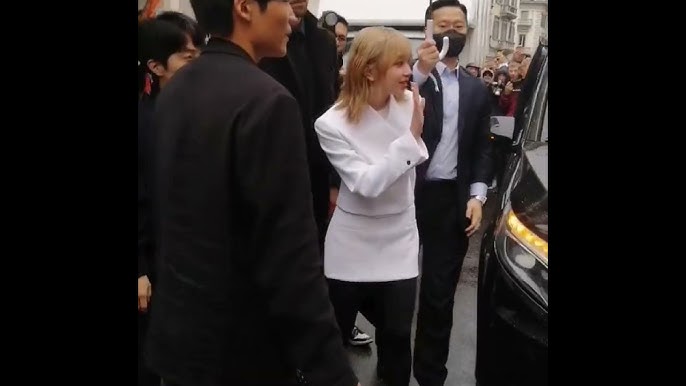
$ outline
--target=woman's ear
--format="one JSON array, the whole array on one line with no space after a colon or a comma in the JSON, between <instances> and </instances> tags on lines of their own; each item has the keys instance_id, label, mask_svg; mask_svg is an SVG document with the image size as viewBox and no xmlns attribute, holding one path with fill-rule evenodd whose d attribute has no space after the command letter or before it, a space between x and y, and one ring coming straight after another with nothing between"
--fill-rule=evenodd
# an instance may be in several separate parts
<instances>
[{"instance_id":1,"label":"woman's ear","mask_svg":"<svg viewBox=\"0 0 686 386\"><path fill-rule=\"evenodd\" d=\"M374 82L377 76L377 72L373 65L370 64L365 68L364 75L369 81Z\"/></svg>"}]
</instances>

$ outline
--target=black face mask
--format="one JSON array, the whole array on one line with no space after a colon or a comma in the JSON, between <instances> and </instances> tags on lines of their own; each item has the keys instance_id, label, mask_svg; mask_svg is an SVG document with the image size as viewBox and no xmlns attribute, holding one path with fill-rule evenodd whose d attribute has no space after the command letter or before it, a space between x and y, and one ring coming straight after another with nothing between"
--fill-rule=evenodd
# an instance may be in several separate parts
<instances>
[{"instance_id":1,"label":"black face mask","mask_svg":"<svg viewBox=\"0 0 686 386\"><path fill-rule=\"evenodd\" d=\"M434 34L433 37L436 43L437 48L439 52L442 50L443 42L443 37L448 35L449 41L449 48L446 57L455 58L459 56L463 49L465 45L466 41L466 35L453 30L450 30L443 33L438 34Z\"/></svg>"}]
</instances>

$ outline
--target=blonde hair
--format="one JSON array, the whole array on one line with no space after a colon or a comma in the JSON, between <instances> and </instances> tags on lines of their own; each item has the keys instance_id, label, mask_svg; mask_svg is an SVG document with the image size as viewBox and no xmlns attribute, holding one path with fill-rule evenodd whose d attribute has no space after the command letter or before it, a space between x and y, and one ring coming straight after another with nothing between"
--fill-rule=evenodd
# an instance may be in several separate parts
<instances>
[{"instance_id":1,"label":"blonde hair","mask_svg":"<svg viewBox=\"0 0 686 386\"><path fill-rule=\"evenodd\" d=\"M369 69L375 69L379 77L383 76L388 69L400 61L408 63L412 56L410 43L408 39L395 29L384 27L368 27L359 31L352 44L338 102L337 109L347 109L346 114L349 121L355 124L359 121L370 96L372 82L367 78L366 74Z\"/></svg>"}]
</instances>

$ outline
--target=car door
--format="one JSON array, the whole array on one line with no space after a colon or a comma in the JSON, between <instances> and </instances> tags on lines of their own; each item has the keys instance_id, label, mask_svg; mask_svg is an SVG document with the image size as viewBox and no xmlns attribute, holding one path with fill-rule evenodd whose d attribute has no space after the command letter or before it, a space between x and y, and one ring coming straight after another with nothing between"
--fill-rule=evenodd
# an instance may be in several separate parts
<instances>
[{"instance_id":1,"label":"car door","mask_svg":"<svg viewBox=\"0 0 686 386\"><path fill-rule=\"evenodd\" d=\"M516 182L517 172L521 163L522 144L531 135L533 130L539 130L543 119L547 110L548 88L548 69L547 50L540 50L541 54L545 56L539 61L540 65L533 88L533 92L529 98L525 98L521 101L526 103L519 116L515 117L515 125L512 149L512 153L508 160L504 175L502 180L504 184L503 189L499 189L499 196L500 208L502 209L507 201L512 187Z\"/></svg>"}]
</instances>

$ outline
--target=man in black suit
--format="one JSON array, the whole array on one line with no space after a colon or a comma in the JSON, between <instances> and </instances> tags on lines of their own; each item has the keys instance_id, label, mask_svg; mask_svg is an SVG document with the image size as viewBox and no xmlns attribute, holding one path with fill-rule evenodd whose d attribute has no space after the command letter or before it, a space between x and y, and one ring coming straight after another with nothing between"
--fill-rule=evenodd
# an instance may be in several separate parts
<instances>
[{"instance_id":1,"label":"man in black suit","mask_svg":"<svg viewBox=\"0 0 686 386\"><path fill-rule=\"evenodd\" d=\"M314 130L314 121L332 105L337 97L334 87L337 76L337 57L335 40L331 35L317 25L318 21L307 9L308 0L290 0L297 22L292 27L292 33L288 43L286 56L277 58L264 58L258 63L261 68L288 89L298 102L306 138L315 219L319 232L320 243L323 245L329 206L331 166L319 143L318 138Z\"/></svg>"},{"instance_id":2,"label":"man in black suit","mask_svg":"<svg viewBox=\"0 0 686 386\"><path fill-rule=\"evenodd\" d=\"M304 134L297 102L284 87L255 65L263 56L285 56L292 12L289 2L274 0L190 0L199 23L212 37L200 57L177 73L157 98L155 118L158 142L155 166L156 217L159 258L155 300L147 342L148 363L169 385L190 386L266 385L283 386L296 384L350 386L357 384L342 344L322 270L310 190Z\"/></svg>"},{"instance_id":3,"label":"man in black suit","mask_svg":"<svg viewBox=\"0 0 686 386\"><path fill-rule=\"evenodd\" d=\"M289 0L297 20L293 26L293 30L288 43L286 56L277 58L264 58L258 65L288 89L298 102L306 138L314 213L319 235L320 248L323 252L323 247L328 219L330 199L335 201L340 181L322 149L314 129L314 121L334 103L337 97L335 87L338 74L337 48L335 39L325 30L318 27L318 20L307 10L308 0ZM356 327L350 332L343 332L348 343L358 346L370 344L374 339Z\"/></svg>"},{"instance_id":4,"label":"man in black suit","mask_svg":"<svg viewBox=\"0 0 686 386\"><path fill-rule=\"evenodd\" d=\"M458 65L458 57L464 46L468 29L466 7L456 0L437 0L427 9L426 19L434 19L434 42L423 42L418 49L419 60L413 66L413 78L420 86L420 93L425 99L425 115L423 138L429 151L429 161L419 166L416 193L417 220L423 249L422 270L414 359L414 374L420 386L436 386L444 384L447 374L446 362L448 357L455 293L462 265L468 246L468 239L481 225L482 207L486 200L487 184L491 182L493 165L489 128L490 104L487 89L479 79L470 75ZM448 36L450 44L446 57L440 62L438 58L443 36Z\"/></svg>"}]
</instances>

